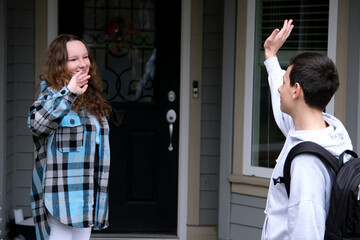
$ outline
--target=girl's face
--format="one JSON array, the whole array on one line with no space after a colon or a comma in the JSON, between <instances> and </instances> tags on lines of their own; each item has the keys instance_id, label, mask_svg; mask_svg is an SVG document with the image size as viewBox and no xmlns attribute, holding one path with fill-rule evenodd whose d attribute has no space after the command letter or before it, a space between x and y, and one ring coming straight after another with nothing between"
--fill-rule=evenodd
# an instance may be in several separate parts
<instances>
[{"instance_id":1,"label":"girl's face","mask_svg":"<svg viewBox=\"0 0 360 240\"><path fill-rule=\"evenodd\" d=\"M67 62L65 66L67 74L69 74L71 77L76 73L80 71L83 73L89 73L90 65L91 65L88 52L86 47L81 41L75 40L74 41L70 41L66 43L68 58Z\"/></svg>"}]
</instances>

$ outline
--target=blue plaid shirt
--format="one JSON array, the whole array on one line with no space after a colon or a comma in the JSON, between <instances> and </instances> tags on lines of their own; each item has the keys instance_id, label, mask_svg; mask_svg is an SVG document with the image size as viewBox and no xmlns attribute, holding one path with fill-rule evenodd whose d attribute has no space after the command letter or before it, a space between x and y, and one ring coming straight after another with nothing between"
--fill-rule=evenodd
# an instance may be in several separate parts
<instances>
[{"instance_id":1,"label":"blue plaid shirt","mask_svg":"<svg viewBox=\"0 0 360 240\"><path fill-rule=\"evenodd\" d=\"M37 239L48 239L50 231L46 214L50 214L55 218L67 225L81 228L92 227L96 230L106 228L108 224L108 185L110 161L109 132L109 126L105 117L98 132L92 117L86 115L82 116L71 110L71 105L75 100L77 95L69 91L66 86L57 92L47 86L45 80L41 84L41 92L38 98L29 109L28 125L33 134L33 140L35 147L35 162L32 181L31 198L33 215L36 228ZM99 144L95 143L98 134Z\"/></svg>"}]
</instances>

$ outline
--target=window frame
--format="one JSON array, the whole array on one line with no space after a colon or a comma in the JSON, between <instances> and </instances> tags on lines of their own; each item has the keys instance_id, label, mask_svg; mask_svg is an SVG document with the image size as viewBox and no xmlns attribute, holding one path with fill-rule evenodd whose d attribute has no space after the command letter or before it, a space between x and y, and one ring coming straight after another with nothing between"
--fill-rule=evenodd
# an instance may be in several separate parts
<instances>
[{"instance_id":1,"label":"window frame","mask_svg":"<svg viewBox=\"0 0 360 240\"><path fill-rule=\"evenodd\" d=\"M255 34L256 2L258 1L247 0L247 15L246 46L246 50L245 54L246 58L245 66L244 107L243 136L243 148L242 157L243 161L242 168L242 175L247 176L251 176L265 178L270 178L273 172L273 168L260 167L251 165L251 157L252 141L252 134L253 90L253 84L254 72L253 67L255 56L254 57L255 51L254 47L255 39ZM329 16L328 39L328 47L327 54L336 64L337 25L338 19L338 0L329 0ZM326 112L334 115L334 96L326 108Z\"/></svg>"}]
</instances>

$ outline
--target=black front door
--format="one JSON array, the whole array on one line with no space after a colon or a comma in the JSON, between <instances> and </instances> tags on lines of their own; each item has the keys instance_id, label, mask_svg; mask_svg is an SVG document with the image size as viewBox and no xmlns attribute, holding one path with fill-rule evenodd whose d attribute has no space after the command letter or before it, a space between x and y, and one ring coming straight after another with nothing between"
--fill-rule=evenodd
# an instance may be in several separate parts
<instances>
[{"instance_id":1,"label":"black front door","mask_svg":"<svg viewBox=\"0 0 360 240\"><path fill-rule=\"evenodd\" d=\"M109 215L110 225L106 232L170 233L176 233L177 225L178 160L180 52L180 20L181 0L128 0L78 1L60 0L59 5L59 29L60 33L66 32L80 35L90 47L96 60L99 72L103 80L105 97L110 101L113 107L113 111L109 121L110 127L111 161L109 194L110 198L109 207L110 211ZM71 2L78 2L75 10ZM78 21L72 17L77 15Z\"/></svg>"}]
</instances>

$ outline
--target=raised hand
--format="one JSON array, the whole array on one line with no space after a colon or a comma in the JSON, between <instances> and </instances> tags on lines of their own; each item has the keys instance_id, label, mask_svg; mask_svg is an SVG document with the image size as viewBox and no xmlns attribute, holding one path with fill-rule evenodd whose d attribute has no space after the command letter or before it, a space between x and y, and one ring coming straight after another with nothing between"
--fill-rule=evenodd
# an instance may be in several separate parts
<instances>
[{"instance_id":1,"label":"raised hand","mask_svg":"<svg viewBox=\"0 0 360 240\"><path fill-rule=\"evenodd\" d=\"M276 56L276 55L278 51L289 36L294 26L295 25L292 25L293 20L291 19L289 20L285 20L283 26L281 30L277 29L275 29L272 33L266 40L264 44L265 56L266 59Z\"/></svg>"},{"instance_id":2,"label":"raised hand","mask_svg":"<svg viewBox=\"0 0 360 240\"><path fill-rule=\"evenodd\" d=\"M87 90L88 86L88 80L91 76L86 72L79 71L71 78L69 83L67 86L70 91L78 95L81 95Z\"/></svg>"}]
</instances>

